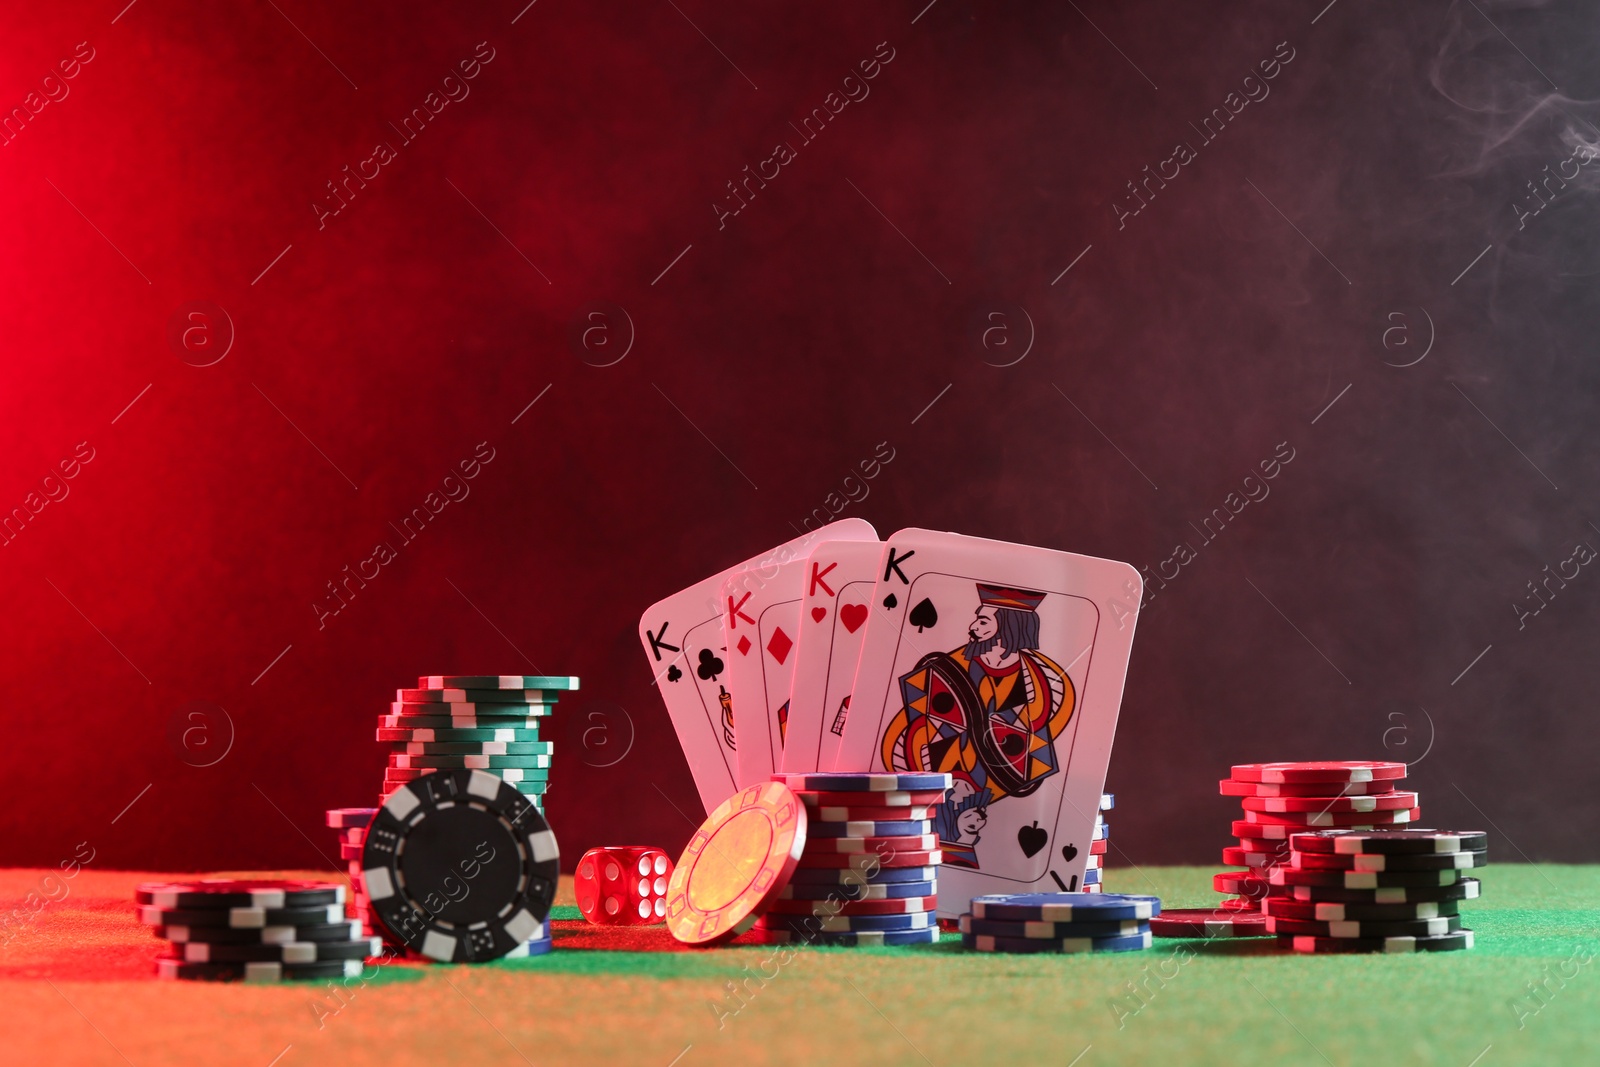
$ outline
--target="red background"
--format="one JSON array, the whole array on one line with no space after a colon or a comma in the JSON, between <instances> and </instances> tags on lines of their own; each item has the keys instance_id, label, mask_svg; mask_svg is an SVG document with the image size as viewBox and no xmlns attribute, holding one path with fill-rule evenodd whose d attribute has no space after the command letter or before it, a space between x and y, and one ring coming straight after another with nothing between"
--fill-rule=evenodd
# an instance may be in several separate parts
<instances>
[{"instance_id":1,"label":"red background","mask_svg":"<svg viewBox=\"0 0 1600 1067\"><path fill-rule=\"evenodd\" d=\"M178 869L330 863L322 809L370 803L382 776L373 720L421 672L572 673L584 688L561 707L549 814L574 858L585 846L638 841L677 849L699 813L634 627L650 602L792 534L883 441L895 456L846 510L888 532L908 524L1011 539L1158 566L1186 538L1199 550L1142 617L1109 784L1121 860L1208 861L1227 836L1215 780L1242 759L1416 757L1429 823L1492 825L1534 858L1596 859L1595 596L1580 577L1530 620L1507 608L1580 541L1600 545L1582 505L1596 479L1590 203L1581 187L1519 231L1508 205L1541 165L1565 154L1547 86L1484 19L1457 5L66 2L0 13L0 100L9 110L83 40L95 57L0 153L4 248L0 508L16 508L80 441L95 457L2 550L6 863L52 865L85 839L102 865ZM1251 105L1137 216L1117 222L1126 185L1286 41L1295 56ZM494 458L455 502L320 629L313 604L483 441ZM723 229L711 205L884 42L894 51L853 102ZM1558 10L1497 23L1561 84L1582 129L1593 78ZM223 307L237 332L219 363L195 368L167 342L169 320L190 301ZM237 737L207 768L185 763L173 716L195 700L225 708ZM1283 441L1296 459L1214 544L1197 524ZM404 147L389 126L487 40L495 57ZM398 156L320 230L313 204L342 169L387 140ZM594 300L624 307L637 335L625 358L571 341L572 322ZM1384 332L1401 312L1416 344L1399 353ZM1413 367L1424 312L1440 342ZM998 309L1006 348L973 325Z\"/></svg>"}]
</instances>

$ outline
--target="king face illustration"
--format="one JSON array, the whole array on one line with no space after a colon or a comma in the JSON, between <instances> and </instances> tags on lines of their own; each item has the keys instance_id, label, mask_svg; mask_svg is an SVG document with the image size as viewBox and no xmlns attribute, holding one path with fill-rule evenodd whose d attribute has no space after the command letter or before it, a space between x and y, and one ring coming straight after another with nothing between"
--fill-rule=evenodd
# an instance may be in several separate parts
<instances>
[{"instance_id":1,"label":"king face illustration","mask_svg":"<svg viewBox=\"0 0 1600 1067\"><path fill-rule=\"evenodd\" d=\"M978 869L977 846L990 806L1008 797L1029 795L1060 768L1053 744L1069 721L1075 706L1075 690L1065 671L1040 651L1040 620L1036 610L1046 594L979 583L978 604L964 647L925 655L899 680L902 705L882 737L881 754L885 767L895 772L930 771L953 774L954 784L934 822L946 864Z\"/></svg>"}]
</instances>

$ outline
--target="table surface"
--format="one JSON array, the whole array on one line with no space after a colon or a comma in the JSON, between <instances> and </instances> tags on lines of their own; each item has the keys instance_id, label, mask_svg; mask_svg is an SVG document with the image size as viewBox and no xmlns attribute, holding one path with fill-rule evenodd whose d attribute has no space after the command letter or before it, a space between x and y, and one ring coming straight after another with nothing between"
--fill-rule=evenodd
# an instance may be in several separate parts
<instances>
[{"instance_id":1,"label":"table surface","mask_svg":"<svg viewBox=\"0 0 1600 1067\"><path fill-rule=\"evenodd\" d=\"M1150 951L1090 956L1004 956L966 952L952 933L937 945L903 949L804 948L787 957L777 946L741 945L715 950L682 950L661 927L613 930L586 925L573 907L567 878L555 914L556 951L535 959L453 967L392 961L341 984L231 985L155 981L151 967L159 945L133 917L132 886L161 874L83 870L70 880L52 883L46 870L0 870L0 980L3 985L9 1062L52 1064L342 1065L602 1063L667 1067L839 1063L930 1065L974 1064L1280 1064L1478 1067L1593 1063L1600 1036L1600 866L1505 865L1482 870L1483 898L1463 910L1478 942L1469 952L1396 956L1302 956L1278 950L1272 940L1158 941ZM1109 890L1158 894L1169 907L1213 905L1209 867L1108 870ZM326 872L287 872L288 876L331 878Z\"/></svg>"}]
</instances>

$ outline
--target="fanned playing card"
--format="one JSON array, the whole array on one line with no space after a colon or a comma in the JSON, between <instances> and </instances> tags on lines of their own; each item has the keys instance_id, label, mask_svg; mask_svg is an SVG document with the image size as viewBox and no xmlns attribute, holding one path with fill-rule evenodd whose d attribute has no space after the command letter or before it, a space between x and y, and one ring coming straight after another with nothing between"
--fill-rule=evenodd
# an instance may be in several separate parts
<instances>
[{"instance_id":1,"label":"fanned playing card","mask_svg":"<svg viewBox=\"0 0 1600 1067\"><path fill-rule=\"evenodd\" d=\"M833 771L849 710L852 686L866 629L882 544L862 541L828 541L814 547L805 567L803 597L798 614L799 639L787 719L787 736L782 752L781 769L788 772Z\"/></svg>"},{"instance_id":2,"label":"fanned playing card","mask_svg":"<svg viewBox=\"0 0 1600 1067\"><path fill-rule=\"evenodd\" d=\"M726 606L720 595L725 579L740 569L757 575L771 573L787 563L805 558L815 544L837 538L876 540L876 532L864 519L844 519L780 545L737 566L719 572L651 606L640 618L639 636L707 813L737 789L737 738L733 697L728 685L729 652L722 630Z\"/></svg>"},{"instance_id":3,"label":"fanned playing card","mask_svg":"<svg viewBox=\"0 0 1600 1067\"><path fill-rule=\"evenodd\" d=\"M972 897L983 893L1079 890L1086 867L1093 826L1109 758L1142 590L1137 570L1127 564L1078 554L910 528L886 540L878 563L873 608L854 686L839 769L949 772L956 782L934 821L943 854L939 913L955 917Z\"/></svg>"}]
</instances>

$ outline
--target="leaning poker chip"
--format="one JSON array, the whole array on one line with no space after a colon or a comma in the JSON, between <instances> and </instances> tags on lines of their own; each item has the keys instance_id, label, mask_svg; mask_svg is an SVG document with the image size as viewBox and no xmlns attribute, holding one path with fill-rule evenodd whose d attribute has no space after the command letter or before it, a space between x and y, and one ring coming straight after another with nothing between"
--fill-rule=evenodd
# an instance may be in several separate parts
<instances>
[{"instance_id":1,"label":"leaning poker chip","mask_svg":"<svg viewBox=\"0 0 1600 1067\"><path fill-rule=\"evenodd\" d=\"M1375 872L1369 871L1308 870L1279 866L1267 872L1269 881L1277 886L1316 887L1332 887L1348 889L1371 889L1397 887L1445 887L1459 882L1463 876L1456 870Z\"/></svg>"},{"instance_id":2,"label":"leaning poker chip","mask_svg":"<svg viewBox=\"0 0 1600 1067\"><path fill-rule=\"evenodd\" d=\"M1462 928L1453 933L1424 937L1351 938L1329 938L1300 935L1279 935L1279 944L1302 953L1407 953L1427 951L1455 951L1472 949L1474 942L1473 930Z\"/></svg>"},{"instance_id":3,"label":"leaning poker chip","mask_svg":"<svg viewBox=\"0 0 1600 1067\"><path fill-rule=\"evenodd\" d=\"M1435 853L1482 852L1488 848L1487 833L1480 831L1461 831L1408 828L1401 830L1345 830L1295 833L1290 842L1300 852L1402 855Z\"/></svg>"},{"instance_id":4,"label":"leaning poker chip","mask_svg":"<svg viewBox=\"0 0 1600 1067\"><path fill-rule=\"evenodd\" d=\"M1270 813L1244 811L1245 821L1249 824L1295 826L1309 828L1325 828L1348 827L1356 825L1384 828L1396 828L1420 818L1420 808L1354 813Z\"/></svg>"},{"instance_id":5,"label":"leaning poker chip","mask_svg":"<svg viewBox=\"0 0 1600 1067\"><path fill-rule=\"evenodd\" d=\"M893 851L840 852L834 853L816 852L808 847L801 859L800 868L835 868L870 869L874 864L881 867L910 867L915 868L936 867L942 863L942 850Z\"/></svg>"},{"instance_id":6,"label":"leaning poker chip","mask_svg":"<svg viewBox=\"0 0 1600 1067\"><path fill-rule=\"evenodd\" d=\"M196 881L143 883L136 887L135 899L138 904L163 908L273 908L342 905L347 897L344 885L321 882L280 880L201 879Z\"/></svg>"},{"instance_id":7,"label":"leaning poker chip","mask_svg":"<svg viewBox=\"0 0 1600 1067\"><path fill-rule=\"evenodd\" d=\"M1016 938L1059 940L1070 938L1092 938L1130 935L1140 933L1148 929L1148 920L1106 920L1063 923L1056 922L1013 921L974 918L970 913L959 916L957 927L961 933Z\"/></svg>"},{"instance_id":8,"label":"leaning poker chip","mask_svg":"<svg viewBox=\"0 0 1600 1067\"><path fill-rule=\"evenodd\" d=\"M1396 787L1399 780L1377 780L1362 782L1311 783L1296 784L1290 783L1246 782L1223 778L1219 783L1219 795L1238 797L1325 797L1366 795L1387 792Z\"/></svg>"},{"instance_id":9,"label":"leaning poker chip","mask_svg":"<svg viewBox=\"0 0 1600 1067\"><path fill-rule=\"evenodd\" d=\"M1370 871L1421 871L1425 870L1472 869L1487 865L1487 853L1482 851L1443 853L1422 853L1393 855L1350 853L1292 852L1292 867L1317 870Z\"/></svg>"},{"instance_id":10,"label":"leaning poker chip","mask_svg":"<svg viewBox=\"0 0 1600 1067\"><path fill-rule=\"evenodd\" d=\"M1406 764L1388 761L1323 761L1319 762L1283 762L1233 765L1230 776L1237 781L1294 784L1360 782L1405 778Z\"/></svg>"},{"instance_id":11,"label":"leaning poker chip","mask_svg":"<svg viewBox=\"0 0 1600 1067\"><path fill-rule=\"evenodd\" d=\"M1303 920L1275 917L1264 918L1271 933L1341 938L1378 938L1404 936L1428 937L1454 933L1462 929L1459 915L1424 919L1381 921L1333 921Z\"/></svg>"},{"instance_id":12,"label":"leaning poker chip","mask_svg":"<svg viewBox=\"0 0 1600 1067\"><path fill-rule=\"evenodd\" d=\"M881 931L867 930L838 933L828 933L757 927L754 932L756 940L762 943L777 944L803 943L821 947L888 947L938 943L941 933L936 924L923 929Z\"/></svg>"},{"instance_id":13,"label":"leaning poker chip","mask_svg":"<svg viewBox=\"0 0 1600 1067\"><path fill-rule=\"evenodd\" d=\"M553 742L540 741L537 729L508 726L437 728L399 728L379 727L374 736L379 742L472 744L479 745L489 742L513 742L521 744L539 744L545 746L540 751L547 753L553 751Z\"/></svg>"},{"instance_id":14,"label":"leaning poker chip","mask_svg":"<svg viewBox=\"0 0 1600 1067\"><path fill-rule=\"evenodd\" d=\"M927 820L904 820L882 821L858 819L831 821L818 818L808 823L808 839L814 842L816 838L885 837L912 836L932 834L932 822Z\"/></svg>"},{"instance_id":15,"label":"leaning poker chip","mask_svg":"<svg viewBox=\"0 0 1600 1067\"><path fill-rule=\"evenodd\" d=\"M1027 894L991 894L974 897L971 902L971 913L975 919L1066 922L1148 919L1161 912L1160 898L1153 896L1120 894L1048 893Z\"/></svg>"},{"instance_id":16,"label":"leaning poker chip","mask_svg":"<svg viewBox=\"0 0 1600 1067\"><path fill-rule=\"evenodd\" d=\"M447 962L470 962L498 958L537 934L554 900L559 874L558 843L541 813L514 787L485 771L460 769L435 772L398 789L387 799L368 832L363 860L363 881L375 920L394 938L431 959ZM473 891L460 893L463 882Z\"/></svg>"},{"instance_id":17,"label":"leaning poker chip","mask_svg":"<svg viewBox=\"0 0 1600 1067\"><path fill-rule=\"evenodd\" d=\"M164 926L152 928L156 937L172 942L206 942L222 944L279 943L311 941L352 941L364 937L360 921L346 920L342 922L294 926L289 925L254 928L237 928L225 926Z\"/></svg>"},{"instance_id":18,"label":"leaning poker chip","mask_svg":"<svg viewBox=\"0 0 1600 1067\"><path fill-rule=\"evenodd\" d=\"M1284 813L1361 813L1410 809L1417 806L1418 794L1412 791L1394 791L1375 795L1332 797L1245 797L1240 800L1241 808L1247 812Z\"/></svg>"},{"instance_id":19,"label":"leaning poker chip","mask_svg":"<svg viewBox=\"0 0 1600 1067\"><path fill-rule=\"evenodd\" d=\"M1262 902L1262 912L1270 917L1329 922L1355 921L1360 922L1390 922L1445 917L1458 915L1460 904L1455 900L1390 904L1375 903L1371 904L1304 901L1280 898L1271 898Z\"/></svg>"},{"instance_id":20,"label":"leaning poker chip","mask_svg":"<svg viewBox=\"0 0 1600 1067\"><path fill-rule=\"evenodd\" d=\"M791 773L780 772L772 776L793 790L800 791L866 793L937 791L942 795L952 786L952 775L945 773Z\"/></svg>"},{"instance_id":21,"label":"leaning poker chip","mask_svg":"<svg viewBox=\"0 0 1600 1067\"><path fill-rule=\"evenodd\" d=\"M1225 938L1266 936L1270 933L1266 915L1243 911L1220 911L1214 908L1201 909L1176 909L1167 911L1149 921L1150 932L1156 937L1177 938Z\"/></svg>"},{"instance_id":22,"label":"leaning poker chip","mask_svg":"<svg viewBox=\"0 0 1600 1067\"><path fill-rule=\"evenodd\" d=\"M359 808L342 808L328 809L325 813L326 825L335 828L349 828L364 827L369 824L378 809L374 808L357 807Z\"/></svg>"},{"instance_id":23,"label":"leaning poker chip","mask_svg":"<svg viewBox=\"0 0 1600 1067\"><path fill-rule=\"evenodd\" d=\"M306 942L217 944L205 942L174 943L165 957L189 962L242 962L275 961L291 964L344 960L358 960L379 956L382 951L382 940L377 937L364 937L354 940L334 942Z\"/></svg>"},{"instance_id":24,"label":"leaning poker chip","mask_svg":"<svg viewBox=\"0 0 1600 1067\"><path fill-rule=\"evenodd\" d=\"M558 676L448 675L438 676L418 676L418 686L425 689L441 689L450 688L503 690L507 689L576 691L580 686L580 679L574 676Z\"/></svg>"},{"instance_id":25,"label":"leaning poker chip","mask_svg":"<svg viewBox=\"0 0 1600 1067\"><path fill-rule=\"evenodd\" d=\"M195 963L166 958L156 959L155 975L158 979L177 980L235 981L257 983L360 976L365 967L361 960L349 960L291 964L276 961Z\"/></svg>"},{"instance_id":26,"label":"leaning poker chip","mask_svg":"<svg viewBox=\"0 0 1600 1067\"><path fill-rule=\"evenodd\" d=\"M1136 951L1149 948L1153 942L1150 930L1134 934L1096 938L1038 939L998 937L987 935L961 934L963 947L980 952L1015 953L1082 953Z\"/></svg>"},{"instance_id":27,"label":"leaning poker chip","mask_svg":"<svg viewBox=\"0 0 1600 1067\"><path fill-rule=\"evenodd\" d=\"M154 906L137 906L137 917L146 926L219 926L237 929L257 929L269 926L327 924L336 923L345 920L345 907L342 903L318 906L273 908L242 907L224 908L165 908Z\"/></svg>"},{"instance_id":28,"label":"leaning poker chip","mask_svg":"<svg viewBox=\"0 0 1600 1067\"><path fill-rule=\"evenodd\" d=\"M938 893L936 880L868 884L855 881L844 883L808 883L792 879L778 895L777 900L813 901L832 900L847 902L933 897Z\"/></svg>"},{"instance_id":29,"label":"leaning poker chip","mask_svg":"<svg viewBox=\"0 0 1600 1067\"><path fill-rule=\"evenodd\" d=\"M875 863L876 856L868 854L860 857L862 865L842 869L823 867L797 867L790 879L791 884L824 886L883 885L897 885L935 882L941 870L940 866L902 867L887 867Z\"/></svg>"},{"instance_id":30,"label":"leaning poker chip","mask_svg":"<svg viewBox=\"0 0 1600 1067\"><path fill-rule=\"evenodd\" d=\"M809 809L835 807L853 809L870 807L927 807L941 805L945 799L945 791L941 789L879 792L865 795L859 792L803 791L796 793Z\"/></svg>"},{"instance_id":31,"label":"leaning poker chip","mask_svg":"<svg viewBox=\"0 0 1600 1067\"><path fill-rule=\"evenodd\" d=\"M936 805L911 805L891 807L819 806L808 803L808 836L815 836L813 828L822 825L857 821L880 822L928 822L934 818L938 809Z\"/></svg>"},{"instance_id":32,"label":"leaning poker chip","mask_svg":"<svg viewBox=\"0 0 1600 1067\"><path fill-rule=\"evenodd\" d=\"M937 909L937 895L923 897L912 897L849 901L840 899L807 900L780 897L769 904L765 915L842 916L887 915L914 913L927 914Z\"/></svg>"},{"instance_id":33,"label":"leaning poker chip","mask_svg":"<svg viewBox=\"0 0 1600 1067\"><path fill-rule=\"evenodd\" d=\"M937 926L937 917L931 911L897 914L881 914L820 916L811 914L792 914L767 911L757 921L756 925L769 929L800 929L831 933L867 930L897 930L926 928L931 925Z\"/></svg>"},{"instance_id":34,"label":"leaning poker chip","mask_svg":"<svg viewBox=\"0 0 1600 1067\"><path fill-rule=\"evenodd\" d=\"M1477 878L1463 877L1458 883L1442 886L1410 887L1386 887L1371 889L1356 889L1322 886L1293 886L1289 894L1295 900L1352 904L1394 904L1477 899L1480 895L1480 884Z\"/></svg>"},{"instance_id":35,"label":"leaning poker chip","mask_svg":"<svg viewBox=\"0 0 1600 1067\"><path fill-rule=\"evenodd\" d=\"M686 944L704 946L732 939L750 928L759 913L782 890L797 867L807 839L807 809L784 784L765 781L742 790L724 800L696 830L673 870L666 894L666 924L673 937Z\"/></svg>"},{"instance_id":36,"label":"leaning poker chip","mask_svg":"<svg viewBox=\"0 0 1600 1067\"><path fill-rule=\"evenodd\" d=\"M884 855L906 852L925 852L937 849L939 844L937 835L929 833L915 836L873 837L825 837L808 839L803 860L813 856L837 853L874 853Z\"/></svg>"}]
</instances>

